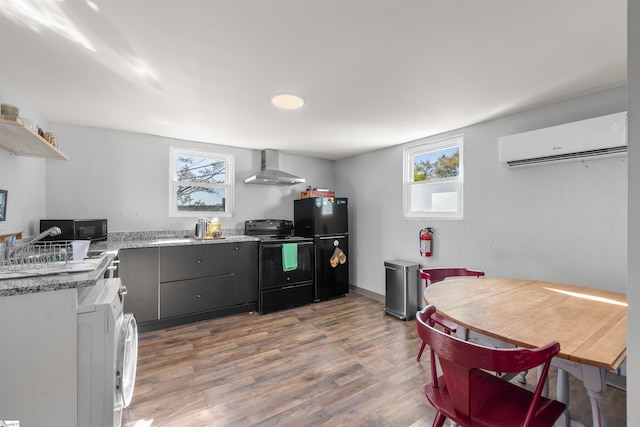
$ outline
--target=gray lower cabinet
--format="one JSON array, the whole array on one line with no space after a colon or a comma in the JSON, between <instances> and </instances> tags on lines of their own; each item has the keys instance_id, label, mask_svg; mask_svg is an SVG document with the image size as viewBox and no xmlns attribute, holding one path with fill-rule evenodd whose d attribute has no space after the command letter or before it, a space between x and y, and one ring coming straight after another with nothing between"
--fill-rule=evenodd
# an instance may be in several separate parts
<instances>
[{"instance_id":1,"label":"gray lower cabinet","mask_svg":"<svg viewBox=\"0 0 640 427\"><path fill-rule=\"evenodd\" d=\"M258 297L258 256L259 254L257 242L239 242L234 244L233 268L234 272L234 304L256 304Z\"/></svg>"},{"instance_id":2,"label":"gray lower cabinet","mask_svg":"<svg viewBox=\"0 0 640 427\"><path fill-rule=\"evenodd\" d=\"M125 311L134 313L141 331L157 329L214 317L256 310L258 287L258 242L230 242L220 243L126 249L120 251L120 275L129 292L125 298Z\"/></svg>"},{"instance_id":3,"label":"gray lower cabinet","mask_svg":"<svg viewBox=\"0 0 640 427\"><path fill-rule=\"evenodd\" d=\"M206 277L210 277L233 274L233 244L223 244L207 244L180 246L169 246L160 248L160 282L162 283Z\"/></svg>"},{"instance_id":4,"label":"gray lower cabinet","mask_svg":"<svg viewBox=\"0 0 640 427\"><path fill-rule=\"evenodd\" d=\"M160 283L160 317L165 318L179 316L229 307L233 305L233 276L231 275L216 277L211 277L165 283Z\"/></svg>"},{"instance_id":5,"label":"gray lower cabinet","mask_svg":"<svg viewBox=\"0 0 640 427\"><path fill-rule=\"evenodd\" d=\"M159 293L158 285L159 281L159 248L136 248L134 249L124 249L119 251L118 256L120 260L119 271L119 275L127 291L124 302L124 308L125 312L134 313L138 323L153 321L159 319L158 305Z\"/></svg>"},{"instance_id":6,"label":"gray lower cabinet","mask_svg":"<svg viewBox=\"0 0 640 427\"><path fill-rule=\"evenodd\" d=\"M165 247L160 248L160 319L216 309L233 305L233 245L225 244L210 244L204 245Z\"/></svg>"}]
</instances>

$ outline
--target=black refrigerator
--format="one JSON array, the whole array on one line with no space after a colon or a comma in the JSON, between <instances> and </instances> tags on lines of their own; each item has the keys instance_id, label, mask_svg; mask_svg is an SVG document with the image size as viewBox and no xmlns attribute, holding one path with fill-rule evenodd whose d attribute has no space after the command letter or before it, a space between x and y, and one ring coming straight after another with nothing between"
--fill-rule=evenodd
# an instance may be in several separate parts
<instances>
[{"instance_id":1,"label":"black refrigerator","mask_svg":"<svg viewBox=\"0 0 640 427\"><path fill-rule=\"evenodd\" d=\"M315 290L315 301L322 301L347 294L349 290L349 270L348 266L349 258L348 235L348 198L316 197L294 201L294 224L296 236L313 237L315 245L315 272L314 276Z\"/></svg>"}]
</instances>

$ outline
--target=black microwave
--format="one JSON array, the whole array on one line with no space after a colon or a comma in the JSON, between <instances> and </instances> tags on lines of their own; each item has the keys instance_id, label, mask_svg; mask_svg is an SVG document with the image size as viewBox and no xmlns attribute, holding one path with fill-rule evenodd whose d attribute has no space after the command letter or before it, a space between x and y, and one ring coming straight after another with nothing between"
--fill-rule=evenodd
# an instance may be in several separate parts
<instances>
[{"instance_id":1,"label":"black microwave","mask_svg":"<svg viewBox=\"0 0 640 427\"><path fill-rule=\"evenodd\" d=\"M61 234L54 236L47 236L43 241L78 240L102 241L107 240L107 219L42 219L40 222L40 232L45 231L52 227L57 227L61 229Z\"/></svg>"}]
</instances>

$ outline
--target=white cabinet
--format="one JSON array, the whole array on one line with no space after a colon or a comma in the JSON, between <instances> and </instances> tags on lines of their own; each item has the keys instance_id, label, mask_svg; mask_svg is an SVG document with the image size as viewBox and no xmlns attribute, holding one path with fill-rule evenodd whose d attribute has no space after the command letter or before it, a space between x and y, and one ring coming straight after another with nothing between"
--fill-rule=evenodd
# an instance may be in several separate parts
<instances>
[{"instance_id":1,"label":"white cabinet","mask_svg":"<svg viewBox=\"0 0 640 427\"><path fill-rule=\"evenodd\" d=\"M55 159L68 160L67 156L36 133L25 127L23 122L20 118L8 116L0 115L0 147L14 154L19 155Z\"/></svg>"},{"instance_id":2,"label":"white cabinet","mask_svg":"<svg viewBox=\"0 0 640 427\"><path fill-rule=\"evenodd\" d=\"M52 291L0 297L0 419L19 420L23 426L75 426L77 413L77 293L76 288Z\"/></svg>"}]
</instances>

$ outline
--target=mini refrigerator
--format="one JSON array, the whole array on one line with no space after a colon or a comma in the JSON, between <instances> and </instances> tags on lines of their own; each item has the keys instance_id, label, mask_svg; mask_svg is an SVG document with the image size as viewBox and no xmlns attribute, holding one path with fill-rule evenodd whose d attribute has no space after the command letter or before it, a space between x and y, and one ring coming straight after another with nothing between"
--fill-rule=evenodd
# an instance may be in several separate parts
<instances>
[{"instance_id":1,"label":"mini refrigerator","mask_svg":"<svg viewBox=\"0 0 640 427\"><path fill-rule=\"evenodd\" d=\"M344 295L349 292L349 278L348 213L348 198L318 197L294 200L294 226L296 236L313 237L315 246L315 272L314 276L315 292L315 301L321 301Z\"/></svg>"},{"instance_id":2,"label":"mini refrigerator","mask_svg":"<svg viewBox=\"0 0 640 427\"><path fill-rule=\"evenodd\" d=\"M419 265L405 261L398 260L384 261L385 270L386 302L384 311L388 314L396 317L402 320L414 319L418 308L418 299L421 295L418 289L418 275Z\"/></svg>"}]
</instances>

